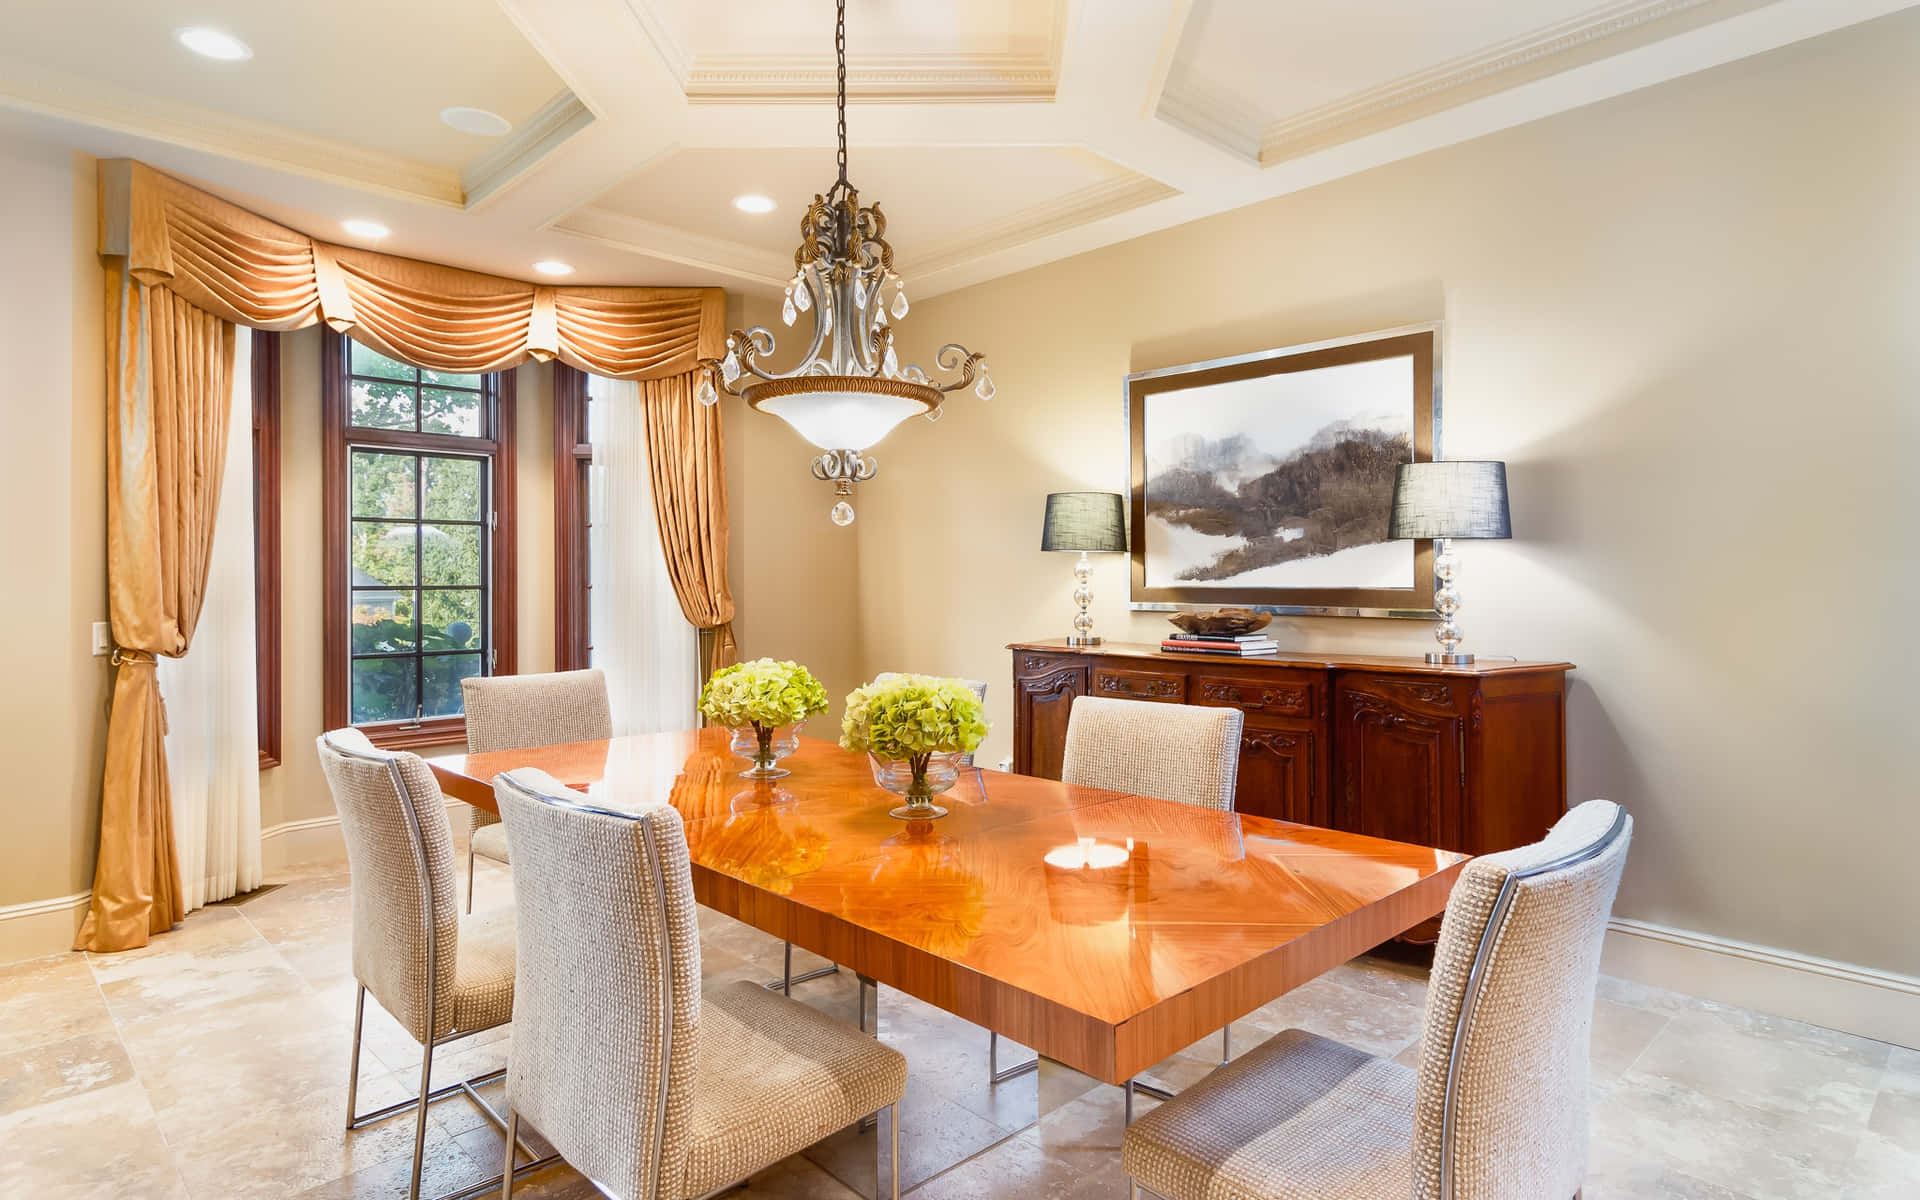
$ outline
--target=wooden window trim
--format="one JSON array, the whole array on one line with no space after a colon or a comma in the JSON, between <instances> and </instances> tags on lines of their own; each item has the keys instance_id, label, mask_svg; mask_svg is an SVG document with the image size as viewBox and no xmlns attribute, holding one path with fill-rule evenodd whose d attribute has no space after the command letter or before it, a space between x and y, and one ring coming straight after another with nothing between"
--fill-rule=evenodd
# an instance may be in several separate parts
<instances>
[{"instance_id":1,"label":"wooden window trim","mask_svg":"<svg viewBox=\"0 0 1920 1200\"><path fill-rule=\"evenodd\" d=\"M282 677L280 388L280 335L272 331L251 331L253 491L258 756L260 769L279 765L283 758Z\"/></svg>"},{"instance_id":2,"label":"wooden window trim","mask_svg":"<svg viewBox=\"0 0 1920 1200\"><path fill-rule=\"evenodd\" d=\"M323 544L323 721L328 730L350 725L350 669L348 577L348 464L350 443L389 446L429 453L482 452L492 455L491 488L495 517L490 542L489 622L494 661L488 674L507 675L517 671L516 460L514 450L516 383L513 368L487 375L483 391L488 398L490 438L462 438L449 435L383 430L353 430L349 437L348 338L330 328L323 331L321 388ZM464 715L358 726L376 746L391 749L415 749L465 742Z\"/></svg>"},{"instance_id":3,"label":"wooden window trim","mask_svg":"<svg viewBox=\"0 0 1920 1200\"><path fill-rule=\"evenodd\" d=\"M589 612L590 558L588 539L589 504L585 476L591 457L588 430L588 374L564 364L556 364L554 382L553 474L555 499L555 630L554 657L556 670L584 669L590 665L591 653Z\"/></svg>"}]
</instances>

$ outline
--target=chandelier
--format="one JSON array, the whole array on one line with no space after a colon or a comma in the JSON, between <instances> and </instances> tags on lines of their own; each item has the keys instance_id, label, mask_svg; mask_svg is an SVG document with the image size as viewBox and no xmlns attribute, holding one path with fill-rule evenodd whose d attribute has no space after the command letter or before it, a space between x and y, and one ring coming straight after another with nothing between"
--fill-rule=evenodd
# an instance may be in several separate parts
<instances>
[{"instance_id":1,"label":"chandelier","mask_svg":"<svg viewBox=\"0 0 1920 1200\"><path fill-rule=\"evenodd\" d=\"M787 288L781 316L789 327L804 313L812 313L813 331L803 359L789 371L775 372L760 361L774 352L774 334L760 326L729 333L723 357L701 359L696 397L704 404L715 404L721 391L744 399L751 408L778 416L823 453L811 461L813 477L833 484L837 498L829 517L840 527L853 523L852 486L875 477L876 461L864 453L904 420L917 414L937 422L945 394L971 387L983 401L996 394L984 357L954 342L941 347L934 361L948 379L931 378L919 365L899 363L889 311L896 322L910 312L904 283L893 269L894 251L885 238L886 221L878 203L863 207L847 175L845 0L839 0L836 19L838 179L824 195L817 194L801 220L801 242L794 255L795 273Z\"/></svg>"}]
</instances>

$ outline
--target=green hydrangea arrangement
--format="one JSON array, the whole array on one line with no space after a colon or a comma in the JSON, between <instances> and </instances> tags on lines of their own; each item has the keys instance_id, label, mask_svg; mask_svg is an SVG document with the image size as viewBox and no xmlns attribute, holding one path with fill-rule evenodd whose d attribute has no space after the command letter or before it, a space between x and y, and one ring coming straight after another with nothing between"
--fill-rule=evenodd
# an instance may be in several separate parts
<instances>
[{"instance_id":1,"label":"green hydrangea arrangement","mask_svg":"<svg viewBox=\"0 0 1920 1200\"><path fill-rule=\"evenodd\" d=\"M717 725L736 728L750 725L759 733L798 723L829 708L826 691L808 669L795 662L763 658L722 668L714 672L703 687L699 700L699 711Z\"/></svg>"},{"instance_id":2,"label":"green hydrangea arrangement","mask_svg":"<svg viewBox=\"0 0 1920 1200\"><path fill-rule=\"evenodd\" d=\"M975 751L989 731L982 703L962 680L919 675L903 674L857 688L847 696L840 744L848 750L869 752L881 759L911 762L916 775L924 772L926 759L931 753L965 753Z\"/></svg>"}]
</instances>

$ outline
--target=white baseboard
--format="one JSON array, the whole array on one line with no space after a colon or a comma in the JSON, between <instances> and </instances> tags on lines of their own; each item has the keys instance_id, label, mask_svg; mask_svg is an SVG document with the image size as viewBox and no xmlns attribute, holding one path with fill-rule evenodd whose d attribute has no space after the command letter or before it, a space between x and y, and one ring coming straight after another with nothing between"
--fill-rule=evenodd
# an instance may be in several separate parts
<instances>
[{"instance_id":1,"label":"white baseboard","mask_svg":"<svg viewBox=\"0 0 1920 1200\"><path fill-rule=\"evenodd\" d=\"M262 831L262 868L269 874L295 864L343 859L346 853L338 815L330 815L291 821L267 827ZM467 807L463 801L448 799L445 803L450 816L458 816L459 811ZM456 844L463 844L465 824L456 821Z\"/></svg>"},{"instance_id":2,"label":"white baseboard","mask_svg":"<svg viewBox=\"0 0 1920 1200\"><path fill-rule=\"evenodd\" d=\"M1920 1048L1920 978L1631 919L1611 920L1602 959L1602 970L1608 974L1710 1000L1755 1010L1902 1046Z\"/></svg>"},{"instance_id":3,"label":"white baseboard","mask_svg":"<svg viewBox=\"0 0 1920 1200\"><path fill-rule=\"evenodd\" d=\"M75 894L0 907L0 965L58 953L70 950L83 920L91 895L90 890Z\"/></svg>"}]
</instances>

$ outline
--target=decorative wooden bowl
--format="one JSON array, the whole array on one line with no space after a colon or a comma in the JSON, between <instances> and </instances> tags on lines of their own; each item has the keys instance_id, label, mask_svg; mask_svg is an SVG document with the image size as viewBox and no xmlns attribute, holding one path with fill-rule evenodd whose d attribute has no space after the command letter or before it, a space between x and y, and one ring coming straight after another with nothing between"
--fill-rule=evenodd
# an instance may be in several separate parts
<instances>
[{"instance_id":1,"label":"decorative wooden bowl","mask_svg":"<svg viewBox=\"0 0 1920 1200\"><path fill-rule=\"evenodd\" d=\"M1270 614L1256 612L1248 609L1231 607L1204 612L1181 612L1168 617L1170 623L1183 632L1193 634L1237 635L1255 632L1267 626L1272 619Z\"/></svg>"}]
</instances>

